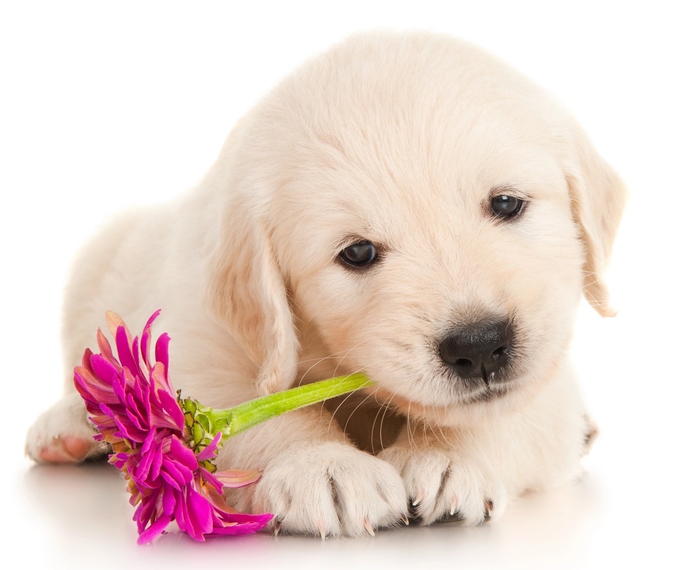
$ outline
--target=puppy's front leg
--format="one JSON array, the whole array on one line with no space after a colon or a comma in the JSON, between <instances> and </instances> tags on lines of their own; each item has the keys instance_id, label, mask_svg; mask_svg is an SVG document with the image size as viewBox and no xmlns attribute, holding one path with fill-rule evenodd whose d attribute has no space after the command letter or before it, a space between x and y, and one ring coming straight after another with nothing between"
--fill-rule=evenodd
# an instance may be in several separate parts
<instances>
[{"instance_id":1,"label":"puppy's front leg","mask_svg":"<svg viewBox=\"0 0 675 570\"><path fill-rule=\"evenodd\" d=\"M238 509L247 512L273 512L276 516L276 524L285 532L319 535L323 537L333 535L358 536L406 520L407 498L401 477L393 466L354 447L326 411L317 406L299 410L271 420L226 442L218 458L219 469L234 468L258 469L264 471L260 481L253 486L227 492L228 502Z\"/></svg>"},{"instance_id":2,"label":"puppy's front leg","mask_svg":"<svg viewBox=\"0 0 675 570\"><path fill-rule=\"evenodd\" d=\"M510 501L527 490L542 489L568 481L580 472L580 459L593 432L580 400L576 387L570 378L561 378L523 408L515 412L487 415L473 425L457 427L443 427L412 421L401 433L396 443L380 453L379 457L394 465L402 475L410 503L412 516L423 524L454 521L475 525L500 516Z\"/></svg>"}]
</instances>

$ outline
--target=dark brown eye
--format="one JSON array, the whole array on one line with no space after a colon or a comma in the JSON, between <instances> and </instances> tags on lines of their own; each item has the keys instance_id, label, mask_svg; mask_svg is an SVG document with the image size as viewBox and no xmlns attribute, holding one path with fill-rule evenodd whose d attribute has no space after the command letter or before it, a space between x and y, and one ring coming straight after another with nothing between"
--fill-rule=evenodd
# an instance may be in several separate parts
<instances>
[{"instance_id":1,"label":"dark brown eye","mask_svg":"<svg viewBox=\"0 0 675 570\"><path fill-rule=\"evenodd\" d=\"M377 259L377 250L373 244L369 241L364 240L351 245L342 250L339 255L342 261L350 266L359 267L363 267L371 264Z\"/></svg>"},{"instance_id":2,"label":"dark brown eye","mask_svg":"<svg viewBox=\"0 0 675 570\"><path fill-rule=\"evenodd\" d=\"M491 200L491 211L496 217L505 219L512 218L521 212L524 202L522 199L507 195L496 195Z\"/></svg>"}]
</instances>

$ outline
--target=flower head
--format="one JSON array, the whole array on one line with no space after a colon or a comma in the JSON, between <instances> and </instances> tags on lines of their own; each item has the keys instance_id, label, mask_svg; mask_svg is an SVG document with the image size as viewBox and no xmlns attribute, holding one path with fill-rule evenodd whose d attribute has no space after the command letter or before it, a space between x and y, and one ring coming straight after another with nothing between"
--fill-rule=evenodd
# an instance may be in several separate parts
<instances>
[{"instance_id":1,"label":"flower head","mask_svg":"<svg viewBox=\"0 0 675 570\"><path fill-rule=\"evenodd\" d=\"M109 328L114 335L117 359L111 346L99 328L97 335L99 354L86 349L81 365L75 368L75 386L83 398L91 420L100 431L94 439L107 442L113 449L108 461L124 473L131 494L130 503L137 507L134 517L139 531L139 543L150 542L167 528L170 522L176 521L178 528L197 540L203 541L205 536L256 532L265 526L274 515L239 513L227 505L223 496L224 487L244 486L256 481L261 473L241 470L217 472L213 463L221 442L221 434L203 426L196 413L200 408L198 403L177 398L168 376L168 334L161 334L155 345L154 365L150 359L151 327L158 314L158 310L149 319L140 338L132 338L127 327L119 316L111 312L106 315Z\"/></svg>"}]
</instances>

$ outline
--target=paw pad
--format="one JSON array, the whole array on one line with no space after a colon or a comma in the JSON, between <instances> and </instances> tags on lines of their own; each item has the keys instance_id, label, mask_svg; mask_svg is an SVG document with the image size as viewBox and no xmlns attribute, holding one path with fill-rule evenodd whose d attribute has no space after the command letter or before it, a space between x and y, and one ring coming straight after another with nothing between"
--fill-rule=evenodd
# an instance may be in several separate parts
<instances>
[{"instance_id":1,"label":"paw pad","mask_svg":"<svg viewBox=\"0 0 675 570\"><path fill-rule=\"evenodd\" d=\"M39 452L39 460L43 462L52 463L73 463L82 461L87 458L92 451L97 447L96 443L92 440L74 436L54 437L49 444L42 447Z\"/></svg>"}]
</instances>

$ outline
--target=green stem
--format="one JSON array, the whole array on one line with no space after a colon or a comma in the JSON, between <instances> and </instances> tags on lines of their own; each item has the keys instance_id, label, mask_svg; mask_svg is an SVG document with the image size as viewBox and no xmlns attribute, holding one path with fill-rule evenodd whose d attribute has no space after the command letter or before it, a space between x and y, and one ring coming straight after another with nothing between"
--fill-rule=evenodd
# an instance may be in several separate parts
<instances>
[{"instance_id":1,"label":"green stem","mask_svg":"<svg viewBox=\"0 0 675 570\"><path fill-rule=\"evenodd\" d=\"M363 374L357 373L351 375L337 377L305 385L252 400L235 407L223 410L211 410L207 412L211 419L214 431L221 431L223 441L239 433L271 418L299 408L313 404L369 386L374 384Z\"/></svg>"}]
</instances>

